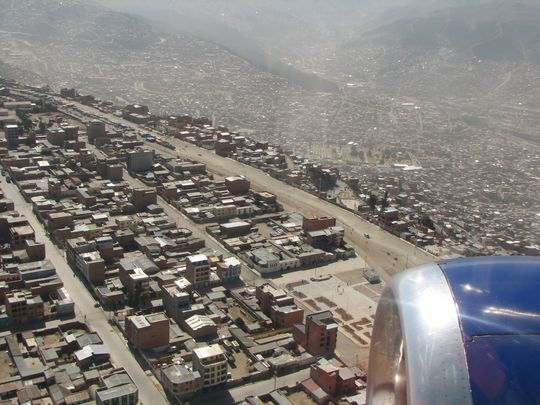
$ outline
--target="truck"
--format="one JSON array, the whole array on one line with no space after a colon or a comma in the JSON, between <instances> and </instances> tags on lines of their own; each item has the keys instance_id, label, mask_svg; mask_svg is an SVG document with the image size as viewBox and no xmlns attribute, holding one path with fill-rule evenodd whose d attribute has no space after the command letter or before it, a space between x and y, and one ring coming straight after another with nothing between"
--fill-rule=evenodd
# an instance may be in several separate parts
<instances>
[{"instance_id":1,"label":"truck","mask_svg":"<svg viewBox=\"0 0 540 405\"><path fill-rule=\"evenodd\" d=\"M162 143L162 147L163 146L172 150L175 150L175 146L169 142L167 141L163 141Z\"/></svg>"}]
</instances>

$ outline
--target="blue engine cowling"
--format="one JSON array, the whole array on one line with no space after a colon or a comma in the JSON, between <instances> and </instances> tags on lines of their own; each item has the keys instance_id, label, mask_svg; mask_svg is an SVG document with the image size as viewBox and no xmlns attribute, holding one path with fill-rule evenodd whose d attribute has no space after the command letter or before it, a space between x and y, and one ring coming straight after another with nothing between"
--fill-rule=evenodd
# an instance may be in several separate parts
<instances>
[{"instance_id":1,"label":"blue engine cowling","mask_svg":"<svg viewBox=\"0 0 540 405\"><path fill-rule=\"evenodd\" d=\"M446 404L540 404L540 258L511 256L457 259L426 265L406 271L396 276L384 290L379 302L372 336L368 375L368 405L405 404L423 404L427 405Z\"/></svg>"}]
</instances>

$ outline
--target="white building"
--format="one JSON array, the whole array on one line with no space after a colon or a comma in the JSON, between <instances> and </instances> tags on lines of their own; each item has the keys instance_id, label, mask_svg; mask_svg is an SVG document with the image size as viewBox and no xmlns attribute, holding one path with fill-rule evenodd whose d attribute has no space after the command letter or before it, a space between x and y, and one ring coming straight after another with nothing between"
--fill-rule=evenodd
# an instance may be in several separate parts
<instances>
[{"instance_id":1,"label":"white building","mask_svg":"<svg viewBox=\"0 0 540 405\"><path fill-rule=\"evenodd\" d=\"M219 385L225 383L227 380L227 359L221 347L216 344L194 349L192 359L194 371L198 371L201 376L203 383L203 387L209 387Z\"/></svg>"}]
</instances>

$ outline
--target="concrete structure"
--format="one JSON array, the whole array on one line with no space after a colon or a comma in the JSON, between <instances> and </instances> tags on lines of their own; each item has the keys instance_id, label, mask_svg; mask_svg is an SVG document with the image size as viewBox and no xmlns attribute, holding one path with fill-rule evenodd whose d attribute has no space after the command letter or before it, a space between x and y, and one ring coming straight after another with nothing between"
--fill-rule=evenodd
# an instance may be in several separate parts
<instances>
[{"instance_id":1,"label":"concrete structure","mask_svg":"<svg viewBox=\"0 0 540 405\"><path fill-rule=\"evenodd\" d=\"M212 208L212 212L216 219L220 220L223 219L231 218L237 215L237 208L236 206L231 204L232 205L221 205L215 206Z\"/></svg>"},{"instance_id":2,"label":"concrete structure","mask_svg":"<svg viewBox=\"0 0 540 405\"><path fill-rule=\"evenodd\" d=\"M10 148L16 148L18 144L18 140L19 136L21 133L21 131L18 125L6 125L4 128L5 137L7 141L9 149Z\"/></svg>"},{"instance_id":3,"label":"concrete structure","mask_svg":"<svg viewBox=\"0 0 540 405\"><path fill-rule=\"evenodd\" d=\"M26 241L28 240L32 241L35 240L35 235L34 230L31 225L27 224L21 225L11 226L9 229L11 244L13 250L23 249L26 245Z\"/></svg>"},{"instance_id":4,"label":"concrete structure","mask_svg":"<svg viewBox=\"0 0 540 405\"><path fill-rule=\"evenodd\" d=\"M289 296L283 289L277 289L268 283L265 283L256 287L256 297L259 302L262 311L267 314L270 314L271 307L276 305L279 306L293 305L294 301L293 297Z\"/></svg>"},{"instance_id":5,"label":"concrete structure","mask_svg":"<svg viewBox=\"0 0 540 405\"><path fill-rule=\"evenodd\" d=\"M102 285L105 277L105 263L96 249L97 249L95 241L88 241L84 238L80 237L81 238L68 239L65 244L66 250L66 257L69 265L75 270L79 271L84 276L86 280L93 284L98 285Z\"/></svg>"},{"instance_id":6,"label":"concrete structure","mask_svg":"<svg viewBox=\"0 0 540 405\"><path fill-rule=\"evenodd\" d=\"M148 207L148 206L153 204L157 204L157 194L154 189L146 188L137 188L133 190L132 201L137 211L142 211Z\"/></svg>"},{"instance_id":7,"label":"concrete structure","mask_svg":"<svg viewBox=\"0 0 540 405\"><path fill-rule=\"evenodd\" d=\"M61 316L68 315L75 315L75 305L73 300L67 291L63 286L62 288L58 289L54 295L53 302L56 308L56 313Z\"/></svg>"},{"instance_id":8,"label":"concrete structure","mask_svg":"<svg viewBox=\"0 0 540 405\"><path fill-rule=\"evenodd\" d=\"M219 345L215 344L207 346L193 349L192 355L193 369L194 371L198 371L201 376L204 388L221 385L227 381L227 376L228 364L225 354Z\"/></svg>"},{"instance_id":9,"label":"concrete structure","mask_svg":"<svg viewBox=\"0 0 540 405\"><path fill-rule=\"evenodd\" d=\"M306 242L315 248L324 249L326 250L339 247L342 243L344 238L345 233L343 228L339 226L332 227L326 228L322 230L308 231L306 233Z\"/></svg>"},{"instance_id":10,"label":"concrete structure","mask_svg":"<svg viewBox=\"0 0 540 405\"><path fill-rule=\"evenodd\" d=\"M183 321L182 311L188 306L191 301L191 294L187 291L191 289L191 283L185 279L184 280L190 285L187 288L180 280L176 280L174 285L162 287L162 298L164 307L168 316L175 320L178 324Z\"/></svg>"},{"instance_id":11,"label":"concrete structure","mask_svg":"<svg viewBox=\"0 0 540 405\"><path fill-rule=\"evenodd\" d=\"M58 146L63 146L66 139L66 133L63 129L59 128L49 128L47 131L47 141L53 145Z\"/></svg>"},{"instance_id":12,"label":"concrete structure","mask_svg":"<svg viewBox=\"0 0 540 405\"><path fill-rule=\"evenodd\" d=\"M250 182L245 177L235 176L225 177L225 184L230 193L236 195L247 194L250 188Z\"/></svg>"},{"instance_id":13,"label":"concrete structure","mask_svg":"<svg viewBox=\"0 0 540 405\"><path fill-rule=\"evenodd\" d=\"M188 256L186 259L186 277L189 282L192 283L195 288L207 285L210 280L210 263L206 255L198 254L199 255Z\"/></svg>"},{"instance_id":14,"label":"concrete structure","mask_svg":"<svg viewBox=\"0 0 540 405\"><path fill-rule=\"evenodd\" d=\"M129 172L142 172L150 170L153 166L155 154L153 150L145 149L136 149L127 153L127 168Z\"/></svg>"},{"instance_id":15,"label":"concrete structure","mask_svg":"<svg viewBox=\"0 0 540 405\"><path fill-rule=\"evenodd\" d=\"M44 313L44 303L40 296L34 296L28 292L15 292L6 295L6 311L12 324L18 325L35 322L43 319Z\"/></svg>"},{"instance_id":16,"label":"concrete structure","mask_svg":"<svg viewBox=\"0 0 540 405\"><path fill-rule=\"evenodd\" d=\"M277 251L274 249L267 247L262 247L250 251L246 254L246 258L250 261L254 268L258 270L260 273L265 274L288 270L296 268L300 266L300 260L290 253L283 251Z\"/></svg>"},{"instance_id":17,"label":"concrete structure","mask_svg":"<svg viewBox=\"0 0 540 405\"><path fill-rule=\"evenodd\" d=\"M97 120L91 120L87 125L87 129L86 127L88 141L90 144L94 144L96 139L105 137L106 135L105 123L101 121Z\"/></svg>"},{"instance_id":18,"label":"concrete structure","mask_svg":"<svg viewBox=\"0 0 540 405\"><path fill-rule=\"evenodd\" d=\"M304 315L304 310L300 308L295 305L279 306L276 305L271 307L270 316L276 328L289 328L294 326L294 325L302 322Z\"/></svg>"},{"instance_id":19,"label":"concrete structure","mask_svg":"<svg viewBox=\"0 0 540 405\"><path fill-rule=\"evenodd\" d=\"M289 296L283 289L276 289L266 282L256 288L256 297L258 300L262 311L271 318L276 328L285 328L292 327L296 324L302 323L304 314L303 310L295 305L293 297Z\"/></svg>"},{"instance_id":20,"label":"concrete structure","mask_svg":"<svg viewBox=\"0 0 540 405\"><path fill-rule=\"evenodd\" d=\"M240 277L241 269L241 263L237 258L233 257L229 257L222 262L217 263L216 268L218 276L224 282L236 280Z\"/></svg>"},{"instance_id":21,"label":"concrete structure","mask_svg":"<svg viewBox=\"0 0 540 405\"><path fill-rule=\"evenodd\" d=\"M189 398L202 389L202 379L200 373L197 371L192 371L183 365L177 364L172 364L161 369L161 382L166 392L171 396L177 400L181 400L185 398Z\"/></svg>"},{"instance_id":22,"label":"concrete structure","mask_svg":"<svg viewBox=\"0 0 540 405\"><path fill-rule=\"evenodd\" d=\"M162 313L155 313L157 314L145 315L136 315L127 318L125 328L128 339L133 346L138 349L144 350L169 345L169 319Z\"/></svg>"}]
</instances>

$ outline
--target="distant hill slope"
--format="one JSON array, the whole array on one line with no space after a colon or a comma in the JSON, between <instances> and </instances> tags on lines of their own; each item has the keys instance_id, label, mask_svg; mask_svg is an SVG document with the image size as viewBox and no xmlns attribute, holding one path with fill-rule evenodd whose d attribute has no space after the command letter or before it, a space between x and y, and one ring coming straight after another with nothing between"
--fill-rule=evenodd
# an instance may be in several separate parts
<instances>
[{"instance_id":1,"label":"distant hill slope","mask_svg":"<svg viewBox=\"0 0 540 405\"><path fill-rule=\"evenodd\" d=\"M503 62L514 62L524 58L536 63L540 63L540 4L506 0L501 2L493 2L453 7L437 11L415 18L401 19L365 34L361 42L370 42L407 50L413 53L423 53L436 52L443 47L473 57Z\"/></svg>"},{"instance_id":2,"label":"distant hill slope","mask_svg":"<svg viewBox=\"0 0 540 405\"><path fill-rule=\"evenodd\" d=\"M139 49L150 45L155 39L152 33L151 26L138 17L112 11L90 1L74 0L0 0L0 25L2 31L10 31L30 35L33 41L41 42L45 44L51 41L85 46L90 43L94 46L105 48L116 48Z\"/></svg>"},{"instance_id":3,"label":"distant hill slope","mask_svg":"<svg viewBox=\"0 0 540 405\"><path fill-rule=\"evenodd\" d=\"M72 0L0 0L0 25L3 30L23 33L32 36L32 40L45 43L52 41L78 46L86 46L91 43L93 47L135 51L144 49L156 43L164 32L193 36L213 43L253 64L256 68L285 78L295 84L313 91L333 92L338 90L337 85L314 74L297 69L269 56L248 36L217 21L210 22L202 17L188 17L175 11L165 15L161 21L152 20L152 4L147 4L148 11L139 16L129 13L114 11L92 1Z\"/></svg>"}]
</instances>

